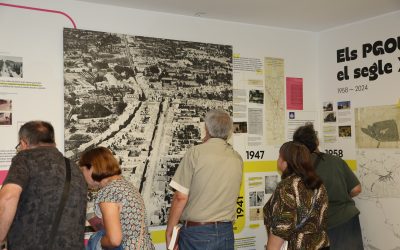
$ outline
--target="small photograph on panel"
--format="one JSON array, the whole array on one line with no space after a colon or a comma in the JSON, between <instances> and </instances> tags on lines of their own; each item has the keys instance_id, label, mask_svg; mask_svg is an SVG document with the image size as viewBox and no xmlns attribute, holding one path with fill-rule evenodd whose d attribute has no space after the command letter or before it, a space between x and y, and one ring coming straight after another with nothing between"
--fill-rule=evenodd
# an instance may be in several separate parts
<instances>
[{"instance_id":1,"label":"small photograph on panel","mask_svg":"<svg viewBox=\"0 0 400 250\"><path fill-rule=\"evenodd\" d=\"M263 220L263 213L262 208L250 208L250 221L256 221Z\"/></svg>"},{"instance_id":2,"label":"small photograph on panel","mask_svg":"<svg viewBox=\"0 0 400 250\"><path fill-rule=\"evenodd\" d=\"M256 197L256 206L261 206L263 205L264 197L264 193L265 195L264 191L258 191Z\"/></svg>"},{"instance_id":3,"label":"small photograph on panel","mask_svg":"<svg viewBox=\"0 0 400 250\"><path fill-rule=\"evenodd\" d=\"M249 102L252 103L263 104L264 102L264 94L263 90L255 89L251 90L249 90Z\"/></svg>"},{"instance_id":4,"label":"small photograph on panel","mask_svg":"<svg viewBox=\"0 0 400 250\"><path fill-rule=\"evenodd\" d=\"M253 191L251 192L249 192L249 206L252 207L256 206L257 202L257 192Z\"/></svg>"},{"instance_id":5,"label":"small photograph on panel","mask_svg":"<svg viewBox=\"0 0 400 250\"><path fill-rule=\"evenodd\" d=\"M265 194L271 194L275 191L278 181L278 176L276 175L268 175L270 176L265 176Z\"/></svg>"},{"instance_id":6,"label":"small photograph on panel","mask_svg":"<svg viewBox=\"0 0 400 250\"><path fill-rule=\"evenodd\" d=\"M247 133L247 122L234 122L233 125L233 132L236 133Z\"/></svg>"},{"instance_id":7,"label":"small photograph on panel","mask_svg":"<svg viewBox=\"0 0 400 250\"><path fill-rule=\"evenodd\" d=\"M12 125L12 113L10 112L0 112L0 125Z\"/></svg>"},{"instance_id":8,"label":"small photograph on panel","mask_svg":"<svg viewBox=\"0 0 400 250\"><path fill-rule=\"evenodd\" d=\"M324 102L323 105L323 111L333 111L333 106L332 102Z\"/></svg>"},{"instance_id":9,"label":"small photograph on panel","mask_svg":"<svg viewBox=\"0 0 400 250\"><path fill-rule=\"evenodd\" d=\"M12 109L12 100L8 99L1 99L0 97L0 111L11 111Z\"/></svg>"},{"instance_id":10,"label":"small photograph on panel","mask_svg":"<svg viewBox=\"0 0 400 250\"><path fill-rule=\"evenodd\" d=\"M336 122L336 112L332 111L327 111L329 112L324 112L324 122L328 123L329 122Z\"/></svg>"},{"instance_id":11,"label":"small photograph on panel","mask_svg":"<svg viewBox=\"0 0 400 250\"><path fill-rule=\"evenodd\" d=\"M0 77L4 77L21 78L23 77L23 62L22 57L7 56L1 55L0 56Z\"/></svg>"},{"instance_id":12,"label":"small photograph on panel","mask_svg":"<svg viewBox=\"0 0 400 250\"><path fill-rule=\"evenodd\" d=\"M339 126L339 130L338 128L339 133L339 137L351 137L351 126L349 125L345 125L347 126Z\"/></svg>"},{"instance_id":13,"label":"small photograph on panel","mask_svg":"<svg viewBox=\"0 0 400 250\"><path fill-rule=\"evenodd\" d=\"M349 101L340 101L338 102L337 103L337 109L339 110L343 110L350 109L351 105L351 102Z\"/></svg>"},{"instance_id":14,"label":"small photograph on panel","mask_svg":"<svg viewBox=\"0 0 400 250\"><path fill-rule=\"evenodd\" d=\"M293 120L294 118L295 120L295 112L289 112L289 119Z\"/></svg>"}]
</instances>

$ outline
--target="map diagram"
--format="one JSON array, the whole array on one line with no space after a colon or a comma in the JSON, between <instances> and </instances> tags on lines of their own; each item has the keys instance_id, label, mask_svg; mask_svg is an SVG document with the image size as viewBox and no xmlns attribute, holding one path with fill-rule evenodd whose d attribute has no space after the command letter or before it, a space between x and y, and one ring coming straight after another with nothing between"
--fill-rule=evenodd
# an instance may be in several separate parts
<instances>
[{"instance_id":1,"label":"map diagram","mask_svg":"<svg viewBox=\"0 0 400 250\"><path fill-rule=\"evenodd\" d=\"M362 232L364 244L364 249L369 250L400 250L400 220L398 216L398 199L400 196L400 150L364 149L356 151L356 158L358 167L357 174L362 186L362 191L360 195L355 198L357 208L360 209L360 219L362 228ZM381 233L377 234L378 230Z\"/></svg>"},{"instance_id":2,"label":"map diagram","mask_svg":"<svg viewBox=\"0 0 400 250\"><path fill-rule=\"evenodd\" d=\"M358 108L355 109L355 126L356 144L358 148L400 148L400 143L399 134L400 108L394 105L387 105L383 106L377 106Z\"/></svg>"},{"instance_id":3,"label":"map diagram","mask_svg":"<svg viewBox=\"0 0 400 250\"><path fill-rule=\"evenodd\" d=\"M285 140L285 106L284 77L284 63L283 59L273 58L265 58L265 103L266 125L266 145L281 145Z\"/></svg>"},{"instance_id":4,"label":"map diagram","mask_svg":"<svg viewBox=\"0 0 400 250\"><path fill-rule=\"evenodd\" d=\"M358 174L363 189L361 196L365 197L388 198L400 198L400 151L391 152L379 150L374 150L360 150L357 152Z\"/></svg>"},{"instance_id":5,"label":"map diagram","mask_svg":"<svg viewBox=\"0 0 400 250\"><path fill-rule=\"evenodd\" d=\"M364 247L365 250L400 250L400 222L398 216L398 203L396 199L384 198L375 198L361 197L355 199L357 207L360 209L360 220L361 224Z\"/></svg>"}]
</instances>

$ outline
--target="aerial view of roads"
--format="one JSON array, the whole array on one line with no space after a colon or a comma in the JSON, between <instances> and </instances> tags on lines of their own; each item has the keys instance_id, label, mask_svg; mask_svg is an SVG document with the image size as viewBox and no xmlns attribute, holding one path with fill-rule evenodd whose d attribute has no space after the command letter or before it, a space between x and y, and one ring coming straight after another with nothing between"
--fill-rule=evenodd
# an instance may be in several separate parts
<instances>
[{"instance_id":1,"label":"aerial view of roads","mask_svg":"<svg viewBox=\"0 0 400 250\"><path fill-rule=\"evenodd\" d=\"M0 56L0 77L22 78L23 76L22 68L23 68L22 58L20 57L6 56Z\"/></svg>"},{"instance_id":2,"label":"aerial view of roads","mask_svg":"<svg viewBox=\"0 0 400 250\"><path fill-rule=\"evenodd\" d=\"M203 119L205 113L210 109L221 108L232 113L232 46L183 41L65 28L64 33L64 75L65 147L66 156L76 160L83 151L98 146L104 146L112 150L119 161L125 178L134 184L140 191L145 201L150 225L165 225L171 203L172 193L168 185L183 155L188 148L201 142L204 124Z\"/></svg>"}]
</instances>

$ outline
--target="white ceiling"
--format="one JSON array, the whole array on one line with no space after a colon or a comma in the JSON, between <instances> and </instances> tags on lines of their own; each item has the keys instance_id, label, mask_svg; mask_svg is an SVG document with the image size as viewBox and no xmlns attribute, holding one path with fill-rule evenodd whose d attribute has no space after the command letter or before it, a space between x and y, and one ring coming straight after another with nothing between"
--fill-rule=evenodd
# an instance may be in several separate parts
<instances>
[{"instance_id":1,"label":"white ceiling","mask_svg":"<svg viewBox=\"0 0 400 250\"><path fill-rule=\"evenodd\" d=\"M400 0L80 0L82 1L138 9L182 15L244 23L268 26L317 32L374 17L382 15L400 10Z\"/></svg>"}]
</instances>

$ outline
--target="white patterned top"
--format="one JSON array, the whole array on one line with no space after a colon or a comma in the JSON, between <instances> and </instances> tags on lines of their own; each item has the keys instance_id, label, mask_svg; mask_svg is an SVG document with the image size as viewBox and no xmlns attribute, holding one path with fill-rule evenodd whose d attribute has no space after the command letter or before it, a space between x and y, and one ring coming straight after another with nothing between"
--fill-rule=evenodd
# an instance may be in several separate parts
<instances>
[{"instance_id":1,"label":"white patterned top","mask_svg":"<svg viewBox=\"0 0 400 250\"><path fill-rule=\"evenodd\" d=\"M109 202L118 203L122 205L120 216L123 236L122 239L122 245L125 250L134 250L138 245L139 238L142 238L140 245L140 250L153 250L154 248L148 231L146 219L146 214L144 202L137 188L123 178L109 182L105 187L104 187L99 190L95 201L95 212L98 217L102 219L99 203L104 202ZM142 223L143 221L143 235L140 237Z\"/></svg>"}]
</instances>

